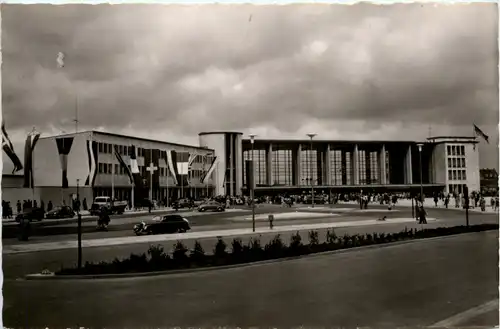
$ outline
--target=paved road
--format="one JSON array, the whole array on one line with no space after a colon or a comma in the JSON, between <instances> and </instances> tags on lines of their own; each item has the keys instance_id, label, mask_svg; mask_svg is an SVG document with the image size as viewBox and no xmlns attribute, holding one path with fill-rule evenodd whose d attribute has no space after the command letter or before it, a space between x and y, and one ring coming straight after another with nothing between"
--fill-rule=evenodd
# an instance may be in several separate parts
<instances>
[{"instance_id":1,"label":"paved road","mask_svg":"<svg viewBox=\"0 0 500 329\"><path fill-rule=\"evenodd\" d=\"M360 211L357 205L339 204L340 205L323 206L312 209L305 207L284 208L274 205L261 205L256 210L257 215L262 214L274 213L301 212L319 213L322 215L326 212L333 212L344 217L358 217L363 216L367 218L378 218L385 215L389 218L398 217L411 217L411 208L405 207L400 207L393 211L389 211L384 207L373 205L367 210ZM241 219L250 217L250 211L241 209L235 212L231 211L224 213L212 213L184 212L181 214L189 219L195 229L204 226L233 225L236 227L244 226L245 221L249 226L250 221ZM118 218L113 218L109 227L109 232L104 233L95 231L95 222L88 222L84 223L82 231L84 235L83 239L91 239L104 237L133 236L132 227L134 223L149 219L153 216L144 214L140 216L125 216ZM77 233L77 223L71 223L69 224L63 224L39 227L34 225L32 231L32 241L58 241L74 237ZM464 213L457 211L429 207L428 212L430 217L441 218L455 219L458 221L464 221ZM2 241L4 245L17 244L18 227L7 227L3 226ZM492 214L470 213L471 224L477 218L496 216ZM261 225L267 225L267 220L256 220ZM59 235L68 235L65 237L55 237ZM304 220L304 218L298 218L294 220ZM278 217L275 222L281 222Z\"/></svg>"},{"instance_id":2,"label":"paved road","mask_svg":"<svg viewBox=\"0 0 500 329\"><path fill-rule=\"evenodd\" d=\"M422 240L410 244L325 256L309 257L297 260L235 269L167 276L104 280L72 281L16 281L5 279L3 324L8 327L66 327L70 326L99 327L160 327L256 326L260 327L323 326L363 326L379 328L428 326L485 303L498 298L498 232L492 231L429 241ZM462 323L473 320L491 326L497 325L489 312L481 320L461 319Z\"/></svg>"},{"instance_id":3,"label":"paved road","mask_svg":"<svg viewBox=\"0 0 500 329\"><path fill-rule=\"evenodd\" d=\"M44 269L55 271L63 267L75 266L77 258L77 249L67 249L65 250L58 250L16 254L3 254L3 275L7 278L16 278L26 274L34 273L38 273ZM116 258L122 258L127 257L132 253L140 254L147 251L151 244L161 244L167 252L171 252L173 245L173 241L164 241L166 242L144 243L138 243L112 246L90 247L84 248L83 253L83 261L95 262L100 261L111 261ZM369 226L348 227L336 228L335 232L340 236L346 233L351 234L362 234L375 232L380 233L384 232L389 233L398 232L405 229L405 227L418 229L424 226L411 222L413 223L402 223L394 224L384 223L383 225ZM463 223L457 223L457 219L442 219L438 221L431 222L424 227L428 228L447 226L455 226ZM262 245L271 240L278 232L274 232L269 234L247 235L241 238L245 244L253 237L260 237ZM199 241L207 253L211 253L216 243L217 238L201 238ZM484 223L498 223L498 219L493 216L483 216L473 221L477 224ZM183 242L189 249L194 246L195 239L184 239ZM289 242L292 232L280 233L285 242ZM318 231L320 240L325 239L327 229L320 229ZM302 231L301 234L304 243L308 243L308 231ZM228 245L228 250L230 250L230 245L234 237L229 236L224 239ZM234 228L231 226L219 227L223 229ZM280 230L278 225L275 230Z\"/></svg>"}]
</instances>

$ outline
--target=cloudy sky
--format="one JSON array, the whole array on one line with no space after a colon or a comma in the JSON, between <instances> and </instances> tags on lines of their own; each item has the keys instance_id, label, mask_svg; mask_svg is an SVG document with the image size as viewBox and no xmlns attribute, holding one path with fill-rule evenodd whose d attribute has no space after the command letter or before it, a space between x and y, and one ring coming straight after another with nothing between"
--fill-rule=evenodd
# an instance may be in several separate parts
<instances>
[{"instance_id":1,"label":"cloudy sky","mask_svg":"<svg viewBox=\"0 0 500 329\"><path fill-rule=\"evenodd\" d=\"M412 4L388 6L361 4L352 6L327 5L252 6L248 5L165 6L155 5L2 5L2 39L3 61L2 74L3 116L18 153L22 155L24 137L34 127L45 135L74 131L75 98L78 94L80 129L98 129L183 143L198 144L197 133L201 131L229 129L255 133L262 137L302 137L309 132L317 132L320 139L423 139L428 137L430 128L433 135L472 135L473 122L491 136L491 144L480 144L481 167L498 167L498 16L495 4L453 5ZM64 69L57 68L56 57L59 51L66 53ZM5 161L4 173L12 168L10 161Z\"/></svg>"}]
</instances>

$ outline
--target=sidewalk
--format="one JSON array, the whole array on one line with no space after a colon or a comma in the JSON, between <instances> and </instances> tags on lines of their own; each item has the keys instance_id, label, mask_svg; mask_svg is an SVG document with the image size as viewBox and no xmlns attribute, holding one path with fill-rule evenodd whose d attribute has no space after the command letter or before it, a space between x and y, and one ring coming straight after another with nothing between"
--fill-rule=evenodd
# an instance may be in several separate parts
<instances>
[{"instance_id":1,"label":"sidewalk","mask_svg":"<svg viewBox=\"0 0 500 329\"><path fill-rule=\"evenodd\" d=\"M466 212L462 207L458 208L455 208L455 203L454 199L450 199L450 203L447 209L441 200L438 201L438 207L435 206L433 198L426 198L424 201L424 207L431 209L445 209L450 210L461 211ZM490 198L486 198L486 207L485 212L481 211L480 207L474 208L469 208L469 212L489 214L499 213L499 210L495 210L491 207L489 202ZM393 209L397 209L399 207L412 207L412 199L398 199L397 203ZM359 203L355 201L349 201L347 202L339 201L338 205L347 204L355 205L359 205ZM374 206L387 207L387 205L380 205L380 201L374 202L369 203L369 207Z\"/></svg>"},{"instance_id":2,"label":"sidewalk","mask_svg":"<svg viewBox=\"0 0 500 329\"><path fill-rule=\"evenodd\" d=\"M280 233L335 228L368 226L409 223L415 223L414 218L392 218L385 221L369 220L347 221L307 224L277 226L273 229L265 227L257 227L254 233L251 228L232 229L170 234L142 236L131 236L111 238L82 240L82 247L96 247L125 245L145 243L155 243L169 241L223 237L252 235L253 234ZM42 251L70 249L77 248L77 241L73 240L68 241L48 242L42 243L9 245L3 247L3 254L15 254ZM438 221L433 218L427 218L428 223Z\"/></svg>"}]
</instances>

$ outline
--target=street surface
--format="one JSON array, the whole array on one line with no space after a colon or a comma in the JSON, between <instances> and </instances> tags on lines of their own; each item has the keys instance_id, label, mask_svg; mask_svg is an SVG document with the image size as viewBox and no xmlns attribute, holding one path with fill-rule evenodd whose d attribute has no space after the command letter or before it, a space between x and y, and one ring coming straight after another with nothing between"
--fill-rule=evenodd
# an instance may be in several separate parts
<instances>
[{"instance_id":1,"label":"street surface","mask_svg":"<svg viewBox=\"0 0 500 329\"><path fill-rule=\"evenodd\" d=\"M224 270L152 277L99 280L21 281L6 277L4 284L4 306L3 319L5 327L67 327L71 326L94 327L163 327L256 326L261 327L328 326L388 328L430 326L443 321L455 327L466 325L498 326L498 319L491 316L498 299L498 232L492 231L430 240L420 240L407 244L330 255L312 256L296 260ZM25 264L51 255L66 255L67 251L10 255L3 262L7 267L16 259L24 259ZM105 248L98 248L102 254L110 251ZM76 256L76 250L69 251Z\"/></svg>"}]
</instances>

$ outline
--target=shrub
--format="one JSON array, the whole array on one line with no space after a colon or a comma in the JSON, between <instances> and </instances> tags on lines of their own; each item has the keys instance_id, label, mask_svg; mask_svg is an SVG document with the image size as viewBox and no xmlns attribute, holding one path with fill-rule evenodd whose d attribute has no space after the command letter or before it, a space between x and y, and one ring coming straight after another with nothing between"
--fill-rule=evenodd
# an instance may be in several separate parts
<instances>
[{"instance_id":1,"label":"shrub","mask_svg":"<svg viewBox=\"0 0 500 329\"><path fill-rule=\"evenodd\" d=\"M173 258L174 261L177 266L179 266L183 267L187 265L189 259L187 255L188 250L187 248L181 241L177 241L174 245Z\"/></svg>"},{"instance_id":2,"label":"shrub","mask_svg":"<svg viewBox=\"0 0 500 329\"><path fill-rule=\"evenodd\" d=\"M327 230L326 235L326 242L329 244L335 244L338 238L333 228L331 230Z\"/></svg>"},{"instance_id":3,"label":"shrub","mask_svg":"<svg viewBox=\"0 0 500 329\"><path fill-rule=\"evenodd\" d=\"M227 254L227 250L226 252L227 246L227 245L224 240L220 237L219 236L216 245L214 249L214 256L217 258L221 257L225 257Z\"/></svg>"},{"instance_id":4,"label":"shrub","mask_svg":"<svg viewBox=\"0 0 500 329\"><path fill-rule=\"evenodd\" d=\"M234 238L231 244L232 247L231 260L234 263L240 263L246 261L247 259L246 260L248 253L249 247L244 246L242 240L239 238Z\"/></svg>"},{"instance_id":5,"label":"shrub","mask_svg":"<svg viewBox=\"0 0 500 329\"><path fill-rule=\"evenodd\" d=\"M308 234L309 240L309 244L313 246L315 246L319 244L319 239L318 232L316 231L311 230Z\"/></svg>"},{"instance_id":6,"label":"shrub","mask_svg":"<svg viewBox=\"0 0 500 329\"><path fill-rule=\"evenodd\" d=\"M278 234L267 244L266 245L264 249L267 258L276 258L281 257L285 254L286 250L286 247L281 238L280 234Z\"/></svg>"},{"instance_id":7,"label":"shrub","mask_svg":"<svg viewBox=\"0 0 500 329\"><path fill-rule=\"evenodd\" d=\"M303 248L302 239L299 232L297 231L296 233L291 236L291 238L289 248L289 253L292 255L299 255Z\"/></svg>"},{"instance_id":8,"label":"shrub","mask_svg":"<svg viewBox=\"0 0 500 329\"><path fill-rule=\"evenodd\" d=\"M204 263L206 257L205 252L200 242L196 240L194 246L194 247L191 251L190 256L190 260L192 260L195 264L199 265Z\"/></svg>"},{"instance_id":9,"label":"shrub","mask_svg":"<svg viewBox=\"0 0 500 329\"><path fill-rule=\"evenodd\" d=\"M263 249L259 238L252 238L249 242L248 248L248 252L250 257L250 260L258 260L262 258L263 254Z\"/></svg>"}]
</instances>

